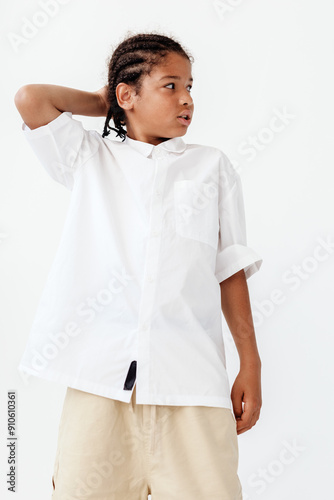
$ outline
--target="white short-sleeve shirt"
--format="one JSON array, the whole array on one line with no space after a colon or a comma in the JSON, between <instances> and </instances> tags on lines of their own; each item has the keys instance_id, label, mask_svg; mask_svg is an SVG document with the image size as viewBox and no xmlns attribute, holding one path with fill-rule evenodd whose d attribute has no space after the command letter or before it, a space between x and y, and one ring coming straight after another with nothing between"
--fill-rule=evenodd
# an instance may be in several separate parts
<instances>
[{"instance_id":1,"label":"white short-sleeve shirt","mask_svg":"<svg viewBox=\"0 0 334 500\"><path fill-rule=\"evenodd\" d=\"M170 138L156 146L126 137L125 141L112 140L93 130L86 130L80 121L72 118L72 112L64 112L48 124L32 130L23 122L22 129L35 154L51 177L71 191L70 202L61 238L39 302L26 347L17 369L23 372L81 390L128 403L136 383L137 404L194 405L232 408L222 332L222 315L219 283L243 268L247 279L261 268L262 258L247 245L244 206L240 177L225 154L216 147L185 143L181 137Z\"/></svg>"}]
</instances>

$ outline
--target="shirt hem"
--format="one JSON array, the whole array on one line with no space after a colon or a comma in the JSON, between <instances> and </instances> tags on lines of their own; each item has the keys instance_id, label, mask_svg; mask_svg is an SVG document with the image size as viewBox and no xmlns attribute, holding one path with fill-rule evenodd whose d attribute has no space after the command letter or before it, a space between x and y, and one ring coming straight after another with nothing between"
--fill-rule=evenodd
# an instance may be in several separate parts
<instances>
[{"instance_id":1,"label":"shirt hem","mask_svg":"<svg viewBox=\"0 0 334 500\"><path fill-rule=\"evenodd\" d=\"M37 372L31 368L21 363L17 368L18 370L41 379L62 384L62 385L93 394L127 403L130 403L134 385L132 389L127 391L112 388L109 386L98 384L85 380L79 380L74 377L71 377L65 374L54 371L42 372ZM232 411L232 406L230 398L226 397L204 396L192 395L162 395L160 394L139 396L136 392L136 404L155 405L182 406L203 406L228 408Z\"/></svg>"}]
</instances>

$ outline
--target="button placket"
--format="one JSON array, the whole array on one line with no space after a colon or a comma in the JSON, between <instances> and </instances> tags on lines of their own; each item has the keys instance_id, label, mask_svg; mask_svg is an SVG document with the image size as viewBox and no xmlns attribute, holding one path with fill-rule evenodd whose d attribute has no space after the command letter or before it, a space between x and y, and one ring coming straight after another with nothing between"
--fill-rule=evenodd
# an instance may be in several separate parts
<instances>
[{"instance_id":1,"label":"button placket","mask_svg":"<svg viewBox=\"0 0 334 500\"><path fill-rule=\"evenodd\" d=\"M150 364L150 327L151 321L154 311L154 302L156 291L160 249L163 217L163 194L168 164L162 160L168 156L168 152L165 150L153 149L152 154L155 170L150 207L149 222L149 229L146 256L145 265L144 265L142 298L139 310L138 352L137 393L138 398L148 393L150 381L149 382Z\"/></svg>"}]
</instances>

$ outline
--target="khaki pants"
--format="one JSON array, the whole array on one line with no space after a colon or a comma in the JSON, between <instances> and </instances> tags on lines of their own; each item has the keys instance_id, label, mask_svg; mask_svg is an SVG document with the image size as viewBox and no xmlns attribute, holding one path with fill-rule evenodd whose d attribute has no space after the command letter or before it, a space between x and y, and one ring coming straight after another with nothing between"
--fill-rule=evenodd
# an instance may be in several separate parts
<instances>
[{"instance_id":1,"label":"khaki pants","mask_svg":"<svg viewBox=\"0 0 334 500\"><path fill-rule=\"evenodd\" d=\"M151 500L242 500L242 488L237 474L238 460L238 447L235 418L231 410L227 408L196 406L136 405L136 387L135 385L130 404L67 387L59 428L57 451L52 479L53 491L52 500L146 500L151 493Z\"/></svg>"}]
</instances>

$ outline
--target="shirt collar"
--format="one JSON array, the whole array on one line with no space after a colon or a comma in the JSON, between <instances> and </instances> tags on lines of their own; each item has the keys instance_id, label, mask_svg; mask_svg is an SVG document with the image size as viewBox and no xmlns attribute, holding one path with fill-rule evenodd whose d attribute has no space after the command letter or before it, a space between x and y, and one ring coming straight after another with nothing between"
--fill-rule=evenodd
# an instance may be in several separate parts
<instances>
[{"instance_id":1,"label":"shirt collar","mask_svg":"<svg viewBox=\"0 0 334 500\"><path fill-rule=\"evenodd\" d=\"M181 137L175 137L162 142L160 144L156 145L141 141L132 139L127 136L123 142L124 143L135 149L140 153L147 157L153 152L153 150L157 151L163 149L169 152L182 153L186 148L186 144Z\"/></svg>"}]
</instances>

